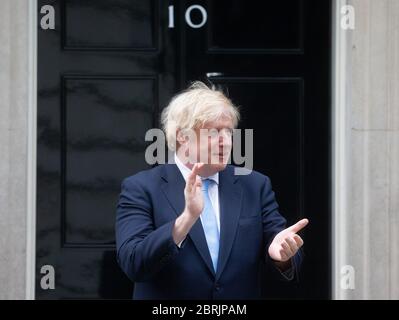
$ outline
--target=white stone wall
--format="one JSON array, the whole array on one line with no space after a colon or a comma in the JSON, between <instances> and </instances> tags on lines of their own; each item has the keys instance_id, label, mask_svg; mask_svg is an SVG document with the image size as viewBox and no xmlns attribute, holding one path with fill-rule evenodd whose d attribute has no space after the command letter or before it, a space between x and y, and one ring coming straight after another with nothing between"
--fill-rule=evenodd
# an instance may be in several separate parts
<instances>
[{"instance_id":1,"label":"white stone wall","mask_svg":"<svg viewBox=\"0 0 399 320\"><path fill-rule=\"evenodd\" d=\"M352 0L348 3L354 6L356 15L355 31L345 31L347 47L345 84L347 92L346 106L347 136L345 140L348 148L342 150L345 154L339 165L346 169L346 194L343 200L345 215L336 210L335 251L336 258L335 271L335 297L341 299L399 299L399 121L399 0ZM340 267L345 264L352 265L355 271L355 289L343 290L338 282L340 278Z\"/></svg>"},{"instance_id":2,"label":"white stone wall","mask_svg":"<svg viewBox=\"0 0 399 320\"><path fill-rule=\"evenodd\" d=\"M27 157L28 103L28 33L29 29L28 0L2 0L0 6L0 299L25 299L26 254L27 180Z\"/></svg>"}]
</instances>

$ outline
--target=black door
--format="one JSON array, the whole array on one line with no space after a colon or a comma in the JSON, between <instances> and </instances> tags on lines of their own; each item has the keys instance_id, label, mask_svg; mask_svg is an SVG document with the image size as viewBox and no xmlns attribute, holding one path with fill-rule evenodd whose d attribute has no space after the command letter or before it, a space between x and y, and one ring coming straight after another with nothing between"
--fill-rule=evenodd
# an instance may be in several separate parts
<instances>
[{"instance_id":1,"label":"black door","mask_svg":"<svg viewBox=\"0 0 399 320\"><path fill-rule=\"evenodd\" d=\"M282 214L292 223L305 216L312 221L304 234L306 258L300 286L276 281L266 275L263 280L265 297L300 298L330 298L330 292L330 101L330 24L331 6L329 0L288 0L253 2L241 0L191 1L131 0L39 0L38 5L38 143L37 176L37 273L36 298L130 298L133 286L116 265L114 243L114 222L116 205L122 178L149 167L144 160L146 130L158 126L159 113L173 95L193 80L199 79L224 88L235 103L240 105L243 118L240 128L254 128L254 169L271 176ZM55 289L42 289L41 267L49 264L55 269ZM45 4L54 7L55 29L41 29L40 20L45 14L39 11Z\"/></svg>"}]
</instances>

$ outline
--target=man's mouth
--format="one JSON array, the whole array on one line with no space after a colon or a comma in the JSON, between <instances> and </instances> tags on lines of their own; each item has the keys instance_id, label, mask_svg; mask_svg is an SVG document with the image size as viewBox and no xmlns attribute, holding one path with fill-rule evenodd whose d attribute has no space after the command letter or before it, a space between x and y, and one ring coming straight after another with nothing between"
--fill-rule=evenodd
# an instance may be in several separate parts
<instances>
[{"instance_id":1,"label":"man's mouth","mask_svg":"<svg viewBox=\"0 0 399 320\"><path fill-rule=\"evenodd\" d=\"M225 158L226 158L230 155L227 153L217 153L219 154L214 154L214 157L216 157L220 159Z\"/></svg>"}]
</instances>

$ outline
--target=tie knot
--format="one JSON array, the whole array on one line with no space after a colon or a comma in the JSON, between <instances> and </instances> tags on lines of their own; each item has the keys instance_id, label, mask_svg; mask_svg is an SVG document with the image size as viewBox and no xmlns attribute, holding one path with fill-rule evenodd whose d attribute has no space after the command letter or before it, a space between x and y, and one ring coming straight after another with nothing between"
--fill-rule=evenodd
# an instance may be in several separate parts
<instances>
[{"instance_id":1,"label":"tie knot","mask_svg":"<svg viewBox=\"0 0 399 320\"><path fill-rule=\"evenodd\" d=\"M213 180L209 179L203 179L202 182L202 190L207 191L208 191L209 186L212 184Z\"/></svg>"}]
</instances>

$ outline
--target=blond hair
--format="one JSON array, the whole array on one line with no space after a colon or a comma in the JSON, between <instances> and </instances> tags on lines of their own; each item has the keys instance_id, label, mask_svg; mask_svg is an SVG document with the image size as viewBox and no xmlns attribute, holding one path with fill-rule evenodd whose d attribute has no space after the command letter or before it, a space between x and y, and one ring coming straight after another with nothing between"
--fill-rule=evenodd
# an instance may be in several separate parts
<instances>
[{"instance_id":1,"label":"blond hair","mask_svg":"<svg viewBox=\"0 0 399 320\"><path fill-rule=\"evenodd\" d=\"M174 96L167 107L163 111L161 115L161 124L166 136L168 147L172 151L176 150L176 134L177 130L193 129L202 127L206 122L218 120L222 115L226 115L230 117L233 123L234 128L236 128L240 117L238 107L234 105L230 99L221 91L214 88L210 88L201 81L195 81L184 91Z\"/></svg>"}]
</instances>

